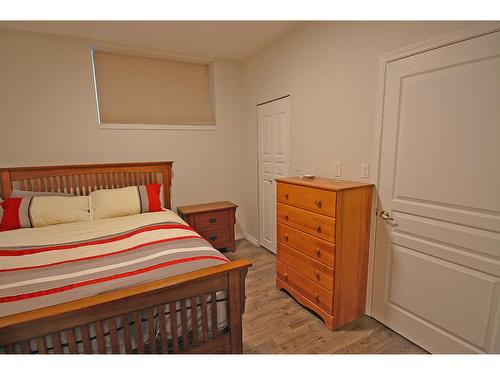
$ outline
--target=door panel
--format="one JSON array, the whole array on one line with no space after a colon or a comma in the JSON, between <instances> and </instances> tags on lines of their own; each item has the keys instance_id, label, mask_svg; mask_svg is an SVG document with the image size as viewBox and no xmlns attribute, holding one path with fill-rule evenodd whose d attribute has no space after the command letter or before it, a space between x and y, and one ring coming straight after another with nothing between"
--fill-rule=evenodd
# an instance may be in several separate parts
<instances>
[{"instance_id":1,"label":"door panel","mask_svg":"<svg viewBox=\"0 0 500 375\"><path fill-rule=\"evenodd\" d=\"M500 61L500 33L497 32L387 63L383 116L382 148L380 162L379 211L388 211L393 221L378 219L373 290L373 316L428 350L435 352L500 352L500 176L498 168L500 164Z\"/></svg>"},{"instance_id":2,"label":"door panel","mask_svg":"<svg viewBox=\"0 0 500 375\"><path fill-rule=\"evenodd\" d=\"M440 328L453 333L479 347L484 346L487 332L489 317L495 290L499 282L497 278L430 256L399 246L394 246L393 250L390 277L389 303L394 304L432 323ZM425 276L432 273L432 279Z\"/></svg>"},{"instance_id":3,"label":"door panel","mask_svg":"<svg viewBox=\"0 0 500 375\"><path fill-rule=\"evenodd\" d=\"M289 96L275 101L258 106L259 169L259 243L264 247L276 253L275 233L276 229L275 209L276 203L276 196L274 179L278 177L287 177L289 169Z\"/></svg>"}]
</instances>

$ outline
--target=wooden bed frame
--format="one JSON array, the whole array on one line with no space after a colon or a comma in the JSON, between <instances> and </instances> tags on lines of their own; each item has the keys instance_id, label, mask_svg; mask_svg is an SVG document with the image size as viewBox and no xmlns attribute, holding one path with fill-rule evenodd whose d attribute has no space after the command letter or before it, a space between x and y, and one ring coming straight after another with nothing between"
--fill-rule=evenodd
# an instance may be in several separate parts
<instances>
[{"instance_id":1,"label":"wooden bed frame","mask_svg":"<svg viewBox=\"0 0 500 375\"><path fill-rule=\"evenodd\" d=\"M232 353L242 353L242 318L245 302L245 277L251 264L247 259L233 262L110 292L66 303L12 315L0 318L0 347L7 353ZM139 185L158 182L164 185L165 208L171 208L170 193L172 166L170 162L103 164L11 168L0 168L0 178L1 198L9 198L13 188L30 191L65 192L87 196L92 190ZM217 312L216 293L225 290L227 297L227 307L228 329L220 332L217 328ZM132 333L128 324L117 327L117 318L121 318L123 322L133 323L136 328ZM180 305L180 322L177 314L164 314L167 305L172 312ZM193 309L189 319L187 302L201 308L201 317L197 309ZM150 337L156 340L144 340L141 329L146 326ZM167 332L167 325L171 327L182 326L180 335L175 329ZM188 328L190 319L191 327L198 327L199 317L201 321L201 330ZM88 332L92 325L95 335ZM160 320L159 316L169 316Z\"/></svg>"}]
</instances>

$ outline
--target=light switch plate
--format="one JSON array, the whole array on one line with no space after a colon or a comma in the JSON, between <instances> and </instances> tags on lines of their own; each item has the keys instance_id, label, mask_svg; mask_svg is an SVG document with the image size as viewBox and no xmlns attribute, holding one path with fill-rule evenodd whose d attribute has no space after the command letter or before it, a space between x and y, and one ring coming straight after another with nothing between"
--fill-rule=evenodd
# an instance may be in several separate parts
<instances>
[{"instance_id":1,"label":"light switch plate","mask_svg":"<svg viewBox=\"0 0 500 375\"><path fill-rule=\"evenodd\" d=\"M367 163L361 163L361 167L360 176L362 178L368 178L369 176L369 164Z\"/></svg>"},{"instance_id":2,"label":"light switch plate","mask_svg":"<svg viewBox=\"0 0 500 375\"><path fill-rule=\"evenodd\" d=\"M341 175L341 168L342 162L340 161L334 161L333 164L333 176L336 177L340 177Z\"/></svg>"}]
</instances>

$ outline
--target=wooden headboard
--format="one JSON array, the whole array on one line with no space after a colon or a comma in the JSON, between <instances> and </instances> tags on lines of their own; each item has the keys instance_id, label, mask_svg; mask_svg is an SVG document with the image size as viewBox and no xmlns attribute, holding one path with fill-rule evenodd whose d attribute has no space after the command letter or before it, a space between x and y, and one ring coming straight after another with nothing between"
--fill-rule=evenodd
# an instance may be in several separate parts
<instances>
[{"instance_id":1,"label":"wooden headboard","mask_svg":"<svg viewBox=\"0 0 500 375\"><path fill-rule=\"evenodd\" d=\"M63 166L42 166L28 167L0 168L0 195L4 200L9 197L13 188L27 191L46 192L63 192L78 195L87 195L92 191L100 189L106 189L141 185L149 183L162 183L164 187L165 208L171 209L170 191L172 168L173 161L151 162L129 163L69 165Z\"/></svg>"}]
</instances>

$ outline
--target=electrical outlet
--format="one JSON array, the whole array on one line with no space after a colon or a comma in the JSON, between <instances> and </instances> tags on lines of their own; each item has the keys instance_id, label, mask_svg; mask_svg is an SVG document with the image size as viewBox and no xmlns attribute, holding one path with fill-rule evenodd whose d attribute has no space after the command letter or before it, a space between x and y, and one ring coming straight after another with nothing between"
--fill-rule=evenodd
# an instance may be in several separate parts
<instances>
[{"instance_id":1,"label":"electrical outlet","mask_svg":"<svg viewBox=\"0 0 500 375\"><path fill-rule=\"evenodd\" d=\"M368 178L369 176L369 164L367 163L361 163L361 168L360 177L363 178Z\"/></svg>"},{"instance_id":2,"label":"electrical outlet","mask_svg":"<svg viewBox=\"0 0 500 375\"><path fill-rule=\"evenodd\" d=\"M342 162L340 161L334 161L333 164L333 176L336 177L340 177L341 175L341 166Z\"/></svg>"}]
</instances>

